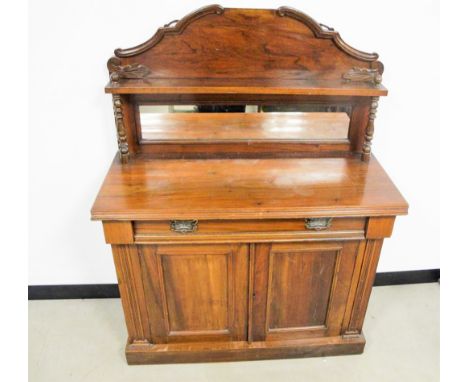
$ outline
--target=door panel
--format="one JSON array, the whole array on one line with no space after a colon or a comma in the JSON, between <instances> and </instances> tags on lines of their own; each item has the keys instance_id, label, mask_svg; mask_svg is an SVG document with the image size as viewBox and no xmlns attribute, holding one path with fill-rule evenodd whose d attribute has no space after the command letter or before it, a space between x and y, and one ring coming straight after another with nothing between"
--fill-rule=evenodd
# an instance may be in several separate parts
<instances>
[{"instance_id":1,"label":"door panel","mask_svg":"<svg viewBox=\"0 0 468 382\"><path fill-rule=\"evenodd\" d=\"M300 327L307 327L325 325L328 304L336 261L339 256L339 247L337 250L325 249L312 252L310 250L302 252L271 252L270 257L270 275L268 297L269 317L269 326L271 330L283 328Z\"/></svg>"},{"instance_id":2,"label":"door panel","mask_svg":"<svg viewBox=\"0 0 468 382\"><path fill-rule=\"evenodd\" d=\"M175 256L161 256L162 263L163 283L167 305L170 330L174 332L186 331L219 330L228 330L229 326L228 317L228 293L232 286L228 287L228 283L232 281L228 269L230 255L220 254L212 255L199 254L195 255Z\"/></svg>"},{"instance_id":3,"label":"door panel","mask_svg":"<svg viewBox=\"0 0 468 382\"><path fill-rule=\"evenodd\" d=\"M247 305L248 245L212 245L140 245L145 297L146 298L153 342L158 343L201 341L246 340Z\"/></svg>"},{"instance_id":4,"label":"door panel","mask_svg":"<svg viewBox=\"0 0 468 382\"><path fill-rule=\"evenodd\" d=\"M254 291L252 329L252 340L276 340L339 335L357 254L364 248L358 240L347 242L295 243L261 244L256 245L254 264Z\"/></svg>"}]
</instances>

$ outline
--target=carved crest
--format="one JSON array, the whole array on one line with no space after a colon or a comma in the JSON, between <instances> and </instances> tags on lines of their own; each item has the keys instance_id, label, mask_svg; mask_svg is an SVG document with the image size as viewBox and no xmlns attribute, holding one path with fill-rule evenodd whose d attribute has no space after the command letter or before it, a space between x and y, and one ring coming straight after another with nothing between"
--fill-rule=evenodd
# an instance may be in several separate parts
<instances>
[{"instance_id":1,"label":"carved crest","mask_svg":"<svg viewBox=\"0 0 468 382\"><path fill-rule=\"evenodd\" d=\"M376 53L368 53L355 49L344 42L339 33L329 26L321 24L300 11L287 7L281 7L276 10L225 8L218 5L212 5L200 9L178 20L173 20L157 30L155 34L147 41L128 49L116 49L112 58L108 62L112 88L116 88L120 79L138 79L149 78L148 83L163 78L184 79L188 78L205 79L248 78L268 79L283 76L296 80L305 80L314 79L320 76L327 80L340 81L363 81L376 84L380 83L383 69ZM337 54L341 59L334 59Z\"/></svg>"},{"instance_id":2,"label":"carved crest","mask_svg":"<svg viewBox=\"0 0 468 382\"><path fill-rule=\"evenodd\" d=\"M342 78L346 81L353 82L370 82L374 84L380 84L382 80L382 76L378 69L374 69L354 67L347 72L343 74Z\"/></svg>"},{"instance_id":3,"label":"carved crest","mask_svg":"<svg viewBox=\"0 0 468 382\"><path fill-rule=\"evenodd\" d=\"M199 19L211 14L224 15L225 9L219 5L211 5L199 9L191 13L179 20L174 20L160 28L156 32L149 40L137 46L127 49L116 49L114 53L116 57L131 57L145 52L161 42L166 35L176 35L181 34L188 25ZM323 24L319 23L304 13L289 7L281 7L276 10L276 14L280 17L290 17L306 25L314 34L316 38L327 39L332 39L334 43L337 47L351 56L364 61L372 62L378 60L378 54L363 52L348 45L334 29Z\"/></svg>"},{"instance_id":4,"label":"carved crest","mask_svg":"<svg viewBox=\"0 0 468 382\"><path fill-rule=\"evenodd\" d=\"M107 66L110 74L110 78L112 82L117 83L121 79L140 79L146 77L150 72L149 68L141 64L136 63L132 64L125 65L121 65L121 61L118 57L113 57L109 59Z\"/></svg>"}]
</instances>

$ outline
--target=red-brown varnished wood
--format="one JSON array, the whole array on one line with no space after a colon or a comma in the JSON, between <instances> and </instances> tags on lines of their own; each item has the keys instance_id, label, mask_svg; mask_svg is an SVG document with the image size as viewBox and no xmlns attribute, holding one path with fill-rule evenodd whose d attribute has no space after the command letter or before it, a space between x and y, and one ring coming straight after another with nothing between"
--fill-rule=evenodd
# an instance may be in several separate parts
<instances>
[{"instance_id":1,"label":"red-brown varnished wood","mask_svg":"<svg viewBox=\"0 0 468 382\"><path fill-rule=\"evenodd\" d=\"M152 329L152 343L162 343L204 341L237 341L246 340L247 328L248 245L227 245L213 244L211 245L153 246L140 246L146 303L149 307L149 319Z\"/></svg>"},{"instance_id":2,"label":"red-brown varnished wood","mask_svg":"<svg viewBox=\"0 0 468 382\"><path fill-rule=\"evenodd\" d=\"M231 9L213 5L194 12L172 25L160 28L151 39L133 48L116 50L108 65L111 80L105 92L122 97L122 117L121 130L126 132L125 137L119 132L119 145L123 162L128 160L126 153L150 153L159 157L168 158L215 156L250 157L255 155L320 156L341 155L350 151L363 154L363 160L368 160L374 127L368 128L367 117L376 114L368 112L376 98L387 95L387 89L380 84L383 68L376 53L365 53L346 44L338 33L297 10L285 7L275 10L253 9ZM310 137L299 144L268 146L251 128L247 137L237 137L228 144L215 144L230 137L228 125L215 129L215 136L204 139L205 143L169 145L160 143L174 139L170 129L165 129L165 134L154 137L157 141L144 146L137 139L138 134L136 105L142 97L157 102L169 99L176 103L186 100L192 103L201 100L213 103L224 101L246 103L255 99L265 102L297 102L300 98L304 102L325 102L340 98L353 108L349 142L336 142L331 145L316 133L315 141L323 140L320 144L306 144ZM193 128L175 135L189 139L199 129ZM256 147L240 144L235 140L252 139ZM238 126L233 133L238 134L243 126ZM282 128L283 135L277 131L280 138L288 132Z\"/></svg>"},{"instance_id":3,"label":"red-brown varnished wood","mask_svg":"<svg viewBox=\"0 0 468 382\"><path fill-rule=\"evenodd\" d=\"M179 79L175 78L165 79L123 80L117 84L110 82L105 89L105 93L118 94L145 94L172 95L176 94L187 95L197 94L214 96L223 95L278 95L283 97L300 96L357 96L361 97L384 96L388 95L388 90L382 85L363 83L347 83L340 80L327 80L297 79L287 80L278 77L267 80L249 79L213 79L209 78L197 79Z\"/></svg>"},{"instance_id":4,"label":"red-brown varnished wood","mask_svg":"<svg viewBox=\"0 0 468 382\"><path fill-rule=\"evenodd\" d=\"M365 251L362 260L362 264L359 269L355 269L356 275L358 278L355 294L353 294L354 298L348 300L347 309L350 312L346 315L348 319L343 322L342 334L349 336L353 336L361 333L364 320L375 276L383 240L367 240Z\"/></svg>"},{"instance_id":5,"label":"red-brown varnished wood","mask_svg":"<svg viewBox=\"0 0 468 382\"><path fill-rule=\"evenodd\" d=\"M346 157L350 156L350 151L351 143L343 141L306 141L302 142L294 141L289 142L285 141L274 142L268 141L253 141L251 140L242 142L238 141L230 142L208 142L202 143L196 142L192 142L188 144L181 144L174 142L164 142L160 141L149 144L141 144L139 147L139 152L145 154L154 159L196 159L237 158L291 158L336 157Z\"/></svg>"},{"instance_id":6,"label":"red-brown varnished wood","mask_svg":"<svg viewBox=\"0 0 468 382\"><path fill-rule=\"evenodd\" d=\"M374 157L368 164L356 158L277 159L199 160L155 160L141 157L134 158L129 165L121 164L116 158L103 184L92 210L92 218L102 220L144 220L262 218L304 218L310 216L361 216L398 215L407 213L408 205Z\"/></svg>"},{"instance_id":7,"label":"red-brown varnished wood","mask_svg":"<svg viewBox=\"0 0 468 382\"><path fill-rule=\"evenodd\" d=\"M132 223L129 221L104 221L103 226L105 239L107 244L129 244L134 242L134 235Z\"/></svg>"},{"instance_id":8,"label":"red-brown varnished wood","mask_svg":"<svg viewBox=\"0 0 468 382\"><path fill-rule=\"evenodd\" d=\"M237 243L253 242L290 241L311 241L364 239L367 218L334 218L327 229L319 230L311 230L306 228L304 219L277 219L233 220L204 220L198 221L197 230L188 234L181 234L171 229L171 221L134 221L134 241L139 244L158 243Z\"/></svg>"},{"instance_id":9,"label":"red-brown varnished wood","mask_svg":"<svg viewBox=\"0 0 468 382\"><path fill-rule=\"evenodd\" d=\"M140 263L140 256L138 252L138 247L133 245L112 245L113 258L116 270L121 300L124 312L129 339L130 343L149 343L151 338L150 326L147 307L145 303L145 295L142 277L142 271Z\"/></svg>"},{"instance_id":10,"label":"red-brown varnished wood","mask_svg":"<svg viewBox=\"0 0 468 382\"><path fill-rule=\"evenodd\" d=\"M128 334L126 353L128 364L231 361L362 353L365 344L362 328L384 238L391 236L395 217L407 213L408 205L371 152L379 97L388 93L381 84L383 69L376 53L365 53L346 44L338 33L298 11L284 6L276 10L228 9L213 4L159 29L151 39L131 49L117 49L108 63L110 81L105 91L112 94L119 152L114 160L92 208L92 218L103 222L106 242L111 244ZM204 112L217 105L215 113L183 114L159 114L145 121L140 112L140 105L195 105ZM259 105L276 113L240 113L242 105ZM277 113L281 110L315 111L311 113Z\"/></svg>"},{"instance_id":11,"label":"red-brown varnished wood","mask_svg":"<svg viewBox=\"0 0 468 382\"><path fill-rule=\"evenodd\" d=\"M277 10L245 9L225 9L219 6L212 6L198 10L173 26L162 28L148 41L134 48L115 50L116 57L109 66L112 73L116 65L140 65L143 80L135 81L134 76L127 84L125 78L114 81L105 89L110 92L143 93L246 93L312 94L380 96L386 94L386 90L379 85L351 84L343 80L344 74L354 67L383 70L383 66L377 61L378 55L361 52L347 45L336 32L329 30L299 11L283 7ZM298 81L298 85L294 85L289 81Z\"/></svg>"},{"instance_id":12,"label":"red-brown varnished wood","mask_svg":"<svg viewBox=\"0 0 468 382\"><path fill-rule=\"evenodd\" d=\"M347 354L359 354L363 352L365 340L363 335L358 335L351 338L345 338L341 336L331 337L320 337L297 340L270 341L266 342L256 341L251 343L243 342L208 342L192 343L188 346L182 343L178 344L149 345L139 344L127 344L126 353L127 362L132 365L145 364L155 364L209 362L217 362L293 358L332 356Z\"/></svg>"},{"instance_id":13,"label":"red-brown varnished wood","mask_svg":"<svg viewBox=\"0 0 468 382\"><path fill-rule=\"evenodd\" d=\"M121 99L122 105L122 113L125 131L126 139L128 146L129 153L132 154L139 152L139 145L136 127L136 123L135 118L137 108L135 104L128 95L122 95Z\"/></svg>"},{"instance_id":14,"label":"red-brown varnished wood","mask_svg":"<svg viewBox=\"0 0 468 382\"><path fill-rule=\"evenodd\" d=\"M392 233L395 219L395 216L383 216L379 217L375 217L369 218L366 231L366 237L369 239L377 239L381 238L390 237Z\"/></svg>"},{"instance_id":15,"label":"red-brown varnished wood","mask_svg":"<svg viewBox=\"0 0 468 382\"><path fill-rule=\"evenodd\" d=\"M253 314L254 339L270 341L329 336L339 335L351 282L352 270L355 266L355 262L361 248L360 241L351 241L347 242L299 243L289 243L257 246L256 259L261 265L256 271L254 280L256 305Z\"/></svg>"}]
</instances>

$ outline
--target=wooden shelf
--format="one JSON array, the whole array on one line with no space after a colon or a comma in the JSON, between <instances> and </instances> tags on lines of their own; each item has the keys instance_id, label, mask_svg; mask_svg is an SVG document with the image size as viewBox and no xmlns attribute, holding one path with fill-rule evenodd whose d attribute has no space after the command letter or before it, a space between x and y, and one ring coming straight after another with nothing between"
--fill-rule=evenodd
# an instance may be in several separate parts
<instances>
[{"instance_id":1,"label":"wooden shelf","mask_svg":"<svg viewBox=\"0 0 468 382\"><path fill-rule=\"evenodd\" d=\"M315 112L311 113L293 112L282 112L280 113L152 113L141 114L142 142L167 141L183 142L250 141L347 141L350 118L345 112Z\"/></svg>"},{"instance_id":2,"label":"wooden shelf","mask_svg":"<svg viewBox=\"0 0 468 382\"><path fill-rule=\"evenodd\" d=\"M136 156L129 164L122 164L116 156L92 209L92 218L99 220L225 219L300 218L315 216L385 216L406 214L408 205L374 157L367 163L357 158L245 159L179 160L158 160L143 156Z\"/></svg>"},{"instance_id":3,"label":"wooden shelf","mask_svg":"<svg viewBox=\"0 0 468 382\"><path fill-rule=\"evenodd\" d=\"M288 79L280 78L276 79L262 79L242 78L234 79L212 78L153 78L122 80L118 83L109 83L105 89L106 93L119 94L151 94L155 95L162 94L229 94L252 95L275 95L338 96L387 96L387 89L382 85L363 82L347 82L339 80Z\"/></svg>"}]
</instances>

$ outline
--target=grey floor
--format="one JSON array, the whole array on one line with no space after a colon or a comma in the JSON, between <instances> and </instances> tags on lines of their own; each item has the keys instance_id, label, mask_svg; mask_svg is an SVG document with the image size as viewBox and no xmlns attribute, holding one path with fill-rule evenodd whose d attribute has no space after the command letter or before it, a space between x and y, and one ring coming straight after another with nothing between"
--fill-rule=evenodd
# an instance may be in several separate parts
<instances>
[{"instance_id":1,"label":"grey floor","mask_svg":"<svg viewBox=\"0 0 468 382\"><path fill-rule=\"evenodd\" d=\"M185 381L195 382L202 381L266 381L270 382L283 381L332 382L336 381L421 382L439 381L439 284L429 284L374 287L364 328L367 344L363 355L285 360L200 364L127 366L124 356L126 333L119 299L35 301L29 301L29 380L33 382L40 381L52 382L57 381L147 381L170 382Z\"/></svg>"}]
</instances>

